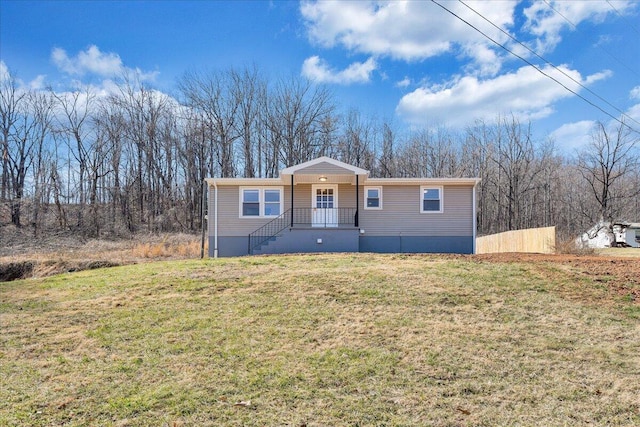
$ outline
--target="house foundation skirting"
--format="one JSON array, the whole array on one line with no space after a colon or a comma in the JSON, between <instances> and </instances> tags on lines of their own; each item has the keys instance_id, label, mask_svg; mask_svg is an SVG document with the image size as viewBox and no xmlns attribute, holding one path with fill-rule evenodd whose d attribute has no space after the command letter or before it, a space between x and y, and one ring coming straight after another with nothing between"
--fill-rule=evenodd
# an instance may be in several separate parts
<instances>
[{"instance_id":1,"label":"house foundation skirting","mask_svg":"<svg viewBox=\"0 0 640 427\"><path fill-rule=\"evenodd\" d=\"M360 236L359 252L390 253L444 253L473 254L474 238L471 236L448 236L444 237L440 236Z\"/></svg>"},{"instance_id":2,"label":"house foundation skirting","mask_svg":"<svg viewBox=\"0 0 640 427\"><path fill-rule=\"evenodd\" d=\"M300 230L300 233L292 232L270 250L259 251L255 253L302 253L325 252L362 252L385 253L452 253L469 254L473 253L473 236L467 236L357 236L357 230L347 232L336 229L319 229L311 233L307 230ZM218 236L218 256L223 257L241 256L248 255L247 236ZM214 237L209 236L209 256L213 257L214 243Z\"/></svg>"}]
</instances>

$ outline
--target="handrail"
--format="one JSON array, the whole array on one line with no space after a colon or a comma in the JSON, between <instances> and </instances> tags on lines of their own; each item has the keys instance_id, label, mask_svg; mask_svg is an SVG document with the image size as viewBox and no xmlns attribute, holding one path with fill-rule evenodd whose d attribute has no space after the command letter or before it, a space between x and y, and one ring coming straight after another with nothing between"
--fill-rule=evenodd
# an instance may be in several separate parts
<instances>
[{"instance_id":1,"label":"handrail","mask_svg":"<svg viewBox=\"0 0 640 427\"><path fill-rule=\"evenodd\" d=\"M249 235L248 244L248 253L252 254L254 250L265 242L273 238L287 228L297 225L327 228L344 225L357 226L358 210L355 208L330 208L326 209L306 208L294 208L286 211L262 226Z\"/></svg>"},{"instance_id":2,"label":"handrail","mask_svg":"<svg viewBox=\"0 0 640 427\"><path fill-rule=\"evenodd\" d=\"M290 220L291 208L277 217L273 219L250 234L248 244L248 253L251 255L254 249L275 236L290 225Z\"/></svg>"}]
</instances>

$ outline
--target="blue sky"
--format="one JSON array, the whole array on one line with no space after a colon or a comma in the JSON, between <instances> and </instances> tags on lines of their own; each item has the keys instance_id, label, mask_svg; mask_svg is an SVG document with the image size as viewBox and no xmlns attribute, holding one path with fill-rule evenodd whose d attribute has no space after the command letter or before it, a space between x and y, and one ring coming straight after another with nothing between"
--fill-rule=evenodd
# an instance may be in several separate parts
<instances>
[{"instance_id":1,"label":"blue sky","mask_svg":"<svg viewBox=\"0 0 640 427\"><path fill-rule=\"evenodd\" d=\"M480 2L443 0L431 1L358 2L228 1L32 1L0 0L0 74L10 70L26 86L64 91L77 82L105 88L124 70L135 71L156 89L175 95L177 79L187 70L225 69L255 65L268 78L299 75L330 86L341 109L355 108L366 114L392 121L397 128L407 129L441 125L460 131L478 119L490 122L501 114L512 114L524 121L530 120L538 137L554 137L560 150L569 151L584 144L595 121L623 119L635 129L640 130L640 1L597 0L488 1ZM607 112L600 111L483 36L443 8L457 15Z\"/></svg>"}]
</instances>

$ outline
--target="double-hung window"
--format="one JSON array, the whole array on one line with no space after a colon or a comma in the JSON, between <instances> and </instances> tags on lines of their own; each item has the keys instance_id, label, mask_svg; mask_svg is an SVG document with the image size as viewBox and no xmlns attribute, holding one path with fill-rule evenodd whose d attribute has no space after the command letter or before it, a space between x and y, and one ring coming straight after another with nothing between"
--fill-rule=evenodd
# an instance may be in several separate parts
<instances>
[{"instance_id":1,"label":"double-hung window","mask_svg":"<svg viewBox=\"0 0 640 427\"><path fill-rule=\"evenodd\" d=\"M241 195L242 193L242 216L248 217L251 216L260 216L260 190L256 189L243 189Z\"/></svg>"},{"instance_id":2,"label":"double-hung window","mask_svg":"<svg viewBox=\"0 0 640 427\"><path fill-rule=\"evenodd\" d=\"M382 209L382 187L365 187L365 204L364 209Z\"/></svg>"},{"instance_id":3,"label":"double-hung window","mask_svg":"<svg viewBox=\"0 0 640 427\"><path fill-rule=\"evenodd\" d=\"M273 187L261 188L245 188L240 188L240 217L244 217L248 218L255 217L278 217L282 212L283 200L282 189Z\"/></svg>"},{"instance_id":4,"label":"double-hung window","mask_svg":"<svg viewBox=\"0 0 640 427\"><path fill-rule=\"evenodd\" d=\"M264 194L264 216L278 216L282 213L281 210L281 190L277 189L264 189L263 196Z\"/></svg>"},{"instance_id":5,"label":"double-hung window","mask_svg":"<svg viewBox=\"0 0 640 427\"><path fill-rule=\"evenodd\" d=\"M421 200L420 213L443 213L442 187L427 187L423 186L420 191L421 193Z\"/></svg>"}]
</instances>

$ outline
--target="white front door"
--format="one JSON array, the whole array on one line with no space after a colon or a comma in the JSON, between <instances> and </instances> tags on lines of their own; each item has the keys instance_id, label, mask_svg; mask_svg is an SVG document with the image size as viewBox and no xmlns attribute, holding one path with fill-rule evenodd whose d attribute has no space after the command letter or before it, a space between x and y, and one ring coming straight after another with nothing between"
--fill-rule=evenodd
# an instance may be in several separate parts
<instances>
[{"instance_id":1,"label":"white front door","mask_svg":"<svg viewBox=\"0 0 640 427\"><path fill-rule=\"evenodd\" d=\"M312 226L317 227L338 227L338 210L337 185L312 185Z\"/></svg>"}]
</instances>

